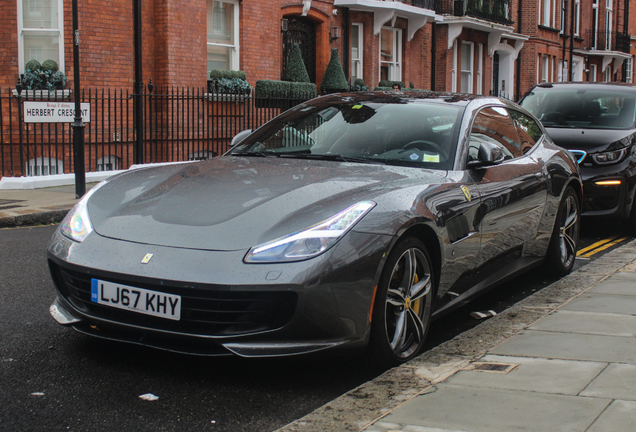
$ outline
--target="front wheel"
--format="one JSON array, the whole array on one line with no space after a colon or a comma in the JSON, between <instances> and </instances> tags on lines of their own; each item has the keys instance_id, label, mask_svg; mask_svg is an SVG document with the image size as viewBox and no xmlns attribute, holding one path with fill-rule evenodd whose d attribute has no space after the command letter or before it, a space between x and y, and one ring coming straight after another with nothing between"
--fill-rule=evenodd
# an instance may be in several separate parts
<instances>
[{"instance_id":1,"label":"front wheel","mask_svg":"<svg viewBox=\"0 0 636 432\"><path fill-rule=\"evenodd\" d=\"M426 246L420 241L414 238L407 238L399 242L390 254L380 279L373 309L370 340L366 355L367 359L375 366L386 367L399 365L417 356L422 349L430 323L435 287L435 277L431 260Z\"/></svg>"},{"instance_id":2,"label":"front wheel","mask_svg":"<svg viewBox=\"0 0 636 432\"><path fill-rule=\"evenodd\" d=\"M558 276L563 276L569 274L573 267L576 256L578 244L580 224L580 207L577 195L571 187L567 187L559 206L554 228L547 255L547 264L554 274Z\"/></svg>"}]
</instances>

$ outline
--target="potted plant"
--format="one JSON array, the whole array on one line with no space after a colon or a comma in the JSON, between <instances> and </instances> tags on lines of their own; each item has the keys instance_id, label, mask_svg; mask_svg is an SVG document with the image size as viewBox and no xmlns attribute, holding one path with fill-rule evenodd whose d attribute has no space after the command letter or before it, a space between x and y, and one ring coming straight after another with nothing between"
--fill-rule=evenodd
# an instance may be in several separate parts
<instances>
[{"instance_id":1,"label":"potted plant","mask_svg":"<svg viewBox=\"0 0 636 432\"><path fill-rule=\"evenodd\" d=\"M242 71L211 70L208 82L208 98L212 100L214 104L211 111L212 115L229 116L241 116L245 114L245 108L244 103L247 97L251 94L252 88L246 80L246 74Z\"/></svg>"},{"instance_id":2,"label":"potted plant","mask_svg":"<svg viewBox=\"0 0 636 432\"><path fill-rule=\"evenodd\" d=\"M63 72L59 71L57 63L51 59L47 60L42 63L32 58L25 66L25 71L22 77L22 85L26 90L35 91L47 91L51 93L64 89L67 79Z\"/></svg>"}]
</instances>

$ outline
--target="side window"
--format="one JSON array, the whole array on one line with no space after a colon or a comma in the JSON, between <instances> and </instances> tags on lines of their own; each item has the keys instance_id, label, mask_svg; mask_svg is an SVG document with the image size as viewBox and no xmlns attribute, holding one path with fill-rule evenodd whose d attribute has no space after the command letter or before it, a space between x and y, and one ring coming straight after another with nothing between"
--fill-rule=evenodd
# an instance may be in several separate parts
<instances>
[{"instance_id":1,"label":"side window","mask_svg":"<svg viewBox=\"0 0 636 432\"><path fill-rule=\"evenodd\" d=\"M525 114L515 110L508 110L510 115L517 130L518 136L521 143L521 150L523 154L530 150L539 140L543 134L541 129L535 120Z\"/></svg>"},{"instance_id":2,"label":"side window","mask_svg":"<svg viewBox=\"0 0 636 432\"><path fill-rule=\"evenodd\" d=\"M481 141L487 141L497 145L501 148L506 159L510 159L518 157L522 155L521 145L518 138L517 131L510 118L506 109L499 107L488 107L481 110L476 116L472 126L469 144L469 160L477 159L476 158Z\"/></svg>"}]
</instances>

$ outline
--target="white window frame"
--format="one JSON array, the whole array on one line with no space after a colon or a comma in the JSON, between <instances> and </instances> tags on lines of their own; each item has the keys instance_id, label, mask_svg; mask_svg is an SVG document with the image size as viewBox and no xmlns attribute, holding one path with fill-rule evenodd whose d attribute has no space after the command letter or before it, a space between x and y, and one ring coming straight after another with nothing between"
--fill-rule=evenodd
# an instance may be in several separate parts
<instances>
[{"instance_id":1,"label":"white window frame","mask_svg":"<svg viewBox=\"0 0 636 432\"><path fill-rule=\"evenodd\" d=\"M596 82L597 80L597 66L596 64L592 64L590 67L590 77L591 77L590 81L592 82Z\"/></svg>"},{"instance_id":2,"label":"white window frame","mask_svg":"<svg viewBox=\"0 0 636 432\"><path fill-rule=\"evenodd\" d=\"M625 63L626 67L625 66L625 71L626 77L625 75L625 80L628 84L633 82L633 57L629 58L625 59Z\"/></svg>"},{"instance_id":3,"label":"white window frame","mask_svg":"<svg viewBox=\"0 0 636 432\"><path fill-rule=\"evenodd\" d=\"M63 161L53 157L43 156L45 157L39 156L39 157L30 159L26 164L26 172L28 177L48 176L49 175L64 174L63 165ZM51 167L55 167L55 173L51 174ZM46 173L43 172L43 168L47 168Z\"/></svg>"},{"instance_id":4,"label":"white window frame","mask_svg":"<svg viewBox=\"0 0 636 432\"><path fill-rule=\"evenodd\" d=\"M453 92L457 92L457 83L458 55L458 42L456 38L453 44L453 49L452 70L451 77L452 81L451 86L451 91Z\"/></svg>"},{"instance_id":5,"label":"white window frame","mask_svg":"<svg viewBox=\"0 0 636 432\"><path fill-rule=\"evenodd\" d=\"M230 61L230 70L240 70L240 44L239 21L239 4L238 0L216 0L225 3L230 4L234 6L233 23L233 36L234 44L227 44L213 43L206 41L207 46L214 46L228 48L232 50ZM206 7L213 7L214 3L214 0L207 0ZM207 48L206 50L206 63L207 61ZM209 74L210 71L206 72ZM207 32L206 37L207 39Z\"/></svg>"},{"instance_id":6,"label":"white window frame","mask_svg":"<svg viewBox=\"0 0 636 432\"><path fill-rule=\"evenodd\" d=\"M544 83L546 82L550 82L550 58L549 56L545 54L541 56L541 82Z\"/></svg>"},{"instance_id":7,"label":"white window frame","mask_svg":"<svg viewBox=\"0 0 636 432\"><path fill-rule=\"evenodd\" d=\"M465 93L473 93L474 61L474 43L469 41L462 41L462 54L467 47L469 50L469 62L468 69L464 69L464 66L462 61L463 55L461 56L460 61L460 92ZM467 74L468 78L468 88L464 90L461 88L461 84L464 74Z\"/></svg>"},{"instance_id":8,"label":"white window frame","mask_svg":"<svg viewBox=\"0 0 636 432\"><path fill-rule=\"evenodd\" d=\"M189 153L188 160L191 161L199 161L213 159L211 158L215 157L215 152L208 150L200 150L196 151L192 152L194 153Z\"/></svg>"},{"instance_id":9,"label":"white window frame","mask_svg":"<svg viewBox=\"0 0 636 432\"><path fill-rule=\"evenodd\" d=\"M378 50L379 60L379 70L381 74L382 65L389 65L389 72L388 81L402 81L402 29L391 27L382 27L383 30L387 30L393 32L393 44L394 60L391 62L386 62L382 61L382 32L380 32L380 37Z\"/></svg>"},{"instance_id":10,"label":"white window frame","mask_svg":"<svg viewBox=\"0 0 636 432\"><path fill-rule=\"evenodd\" d=\"M107 155L109 156L104 156L98 159L96 166L97 172L108 171L116 171L120 169L121 163L121 158L113 155ZM106 165L110 165L111 167L110 169L106 169Z\"/></svg>"},{"instance_id":11,"label":"white window frame","mask_svg":"<svg viewBox=\"0 0 636 432\"><path fill-rule=\"evenodd\" d=\"M482 75L483 67L483 44L479 43L478 46L477 72L477 87L475 93L481 95L483 94L483 79Z\"/></svg>"},{"instance_id":12,"label":"white window frame","mask_svg":"<svg viewBox=\"0 0 636 432\"><path fill-rule=\"evenodd\" d=\"M353 53L353 49L351 55L351 75L357 78L363 78L364 74L363 73L363 58L364 44L363 46L364 37L363 39L364 31L363 33L364 28L363 23L353 22L351 25L352 35L355 31L358 35L358 57L354 59ZM355 73L356 70L359 73Z\"/></svg>"},{"instance_id":13,"label":"white window frame","mask_svg":"<svg viewBox=\"0 0 636 432\"><path fill-rule=\"evenodd\" d=\"M57 29L42 29L26 28L23 26L24 22L23 9L24 3L30 0L17 0L18 42L18 62L20 74L25 72L25 65L29 60L25 59L24 35L35 35L41 33L58 32L59 41L58 48L59 52L57 61L59 70L63 72L65 71L64 53L64 5L63 0L57 0L58 14Z\"/></svg>"},{"instance_id":14,"label":"white window frame","mask_svg":"<svg viewBox=\"0 0 636 432\"><path fill-rule=\"evenodd\" d=\"M554 27L555 23L556 5L556 0L541 0L540 3L539 21L541 25L548 27Z\"/></svg>"},{"instance_id":15,"label":"white window frame","mask_svg":"<svg viewBox=\"0 0 636 432\"><path fill-rule=\"evenodd\" d=\"M575 14L574 32L575 36L580 36L580 0L574 0Z\"/></svg>"}]
</instances>

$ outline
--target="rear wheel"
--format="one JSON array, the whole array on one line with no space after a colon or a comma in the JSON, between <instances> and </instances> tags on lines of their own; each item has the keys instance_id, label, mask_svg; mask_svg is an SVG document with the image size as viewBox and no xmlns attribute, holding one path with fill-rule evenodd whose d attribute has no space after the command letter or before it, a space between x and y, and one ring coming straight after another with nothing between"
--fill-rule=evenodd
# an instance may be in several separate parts
<instances>
[{"instance_id":1,"label":"rear wheel","mask_svg":"<svg viewBox=\"0 0 636 432\"><path fill-rule=\"evenodd\" d=\"M422 242L414 238L407 238L399 242L389 256L380 279L373 309L370 340L366 357L373 365L383 367L395 366L411 359L418 355L423 347L430 322L435 284L432 262L427 249Z\"/></svg>"},{"instance_id":2,"label":"rear wheel","mask_svg":"<svg viewBox=\"0 0 636 432\"><path fill-rule=\"evenodd\" d=\"M573 267L576 255L578 244L580 224L580 207L578 198L574 190L570 186L566 190L560 203L550 244L547 256L547 264L553 273L558 276L563 276L570 273Z\"/></svg>"}]
</instances>

